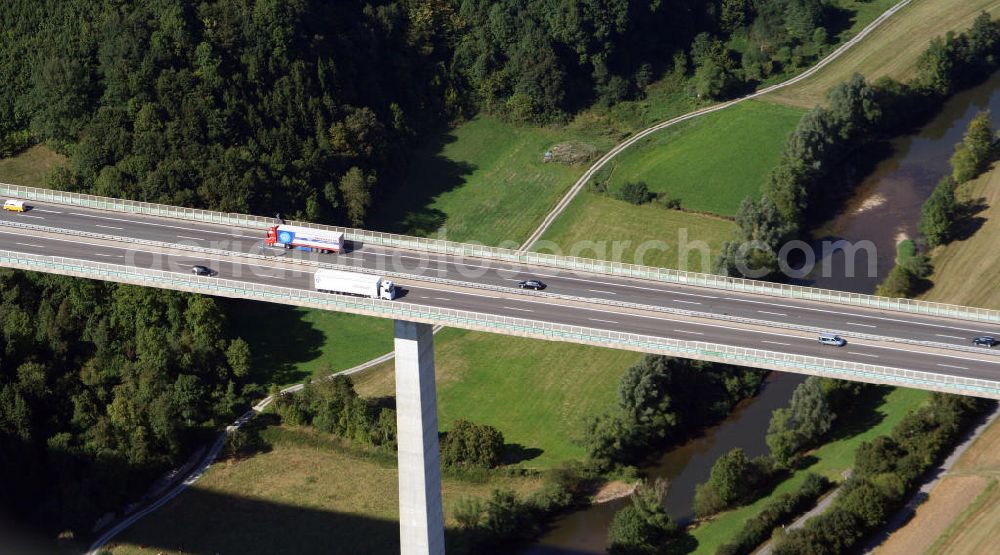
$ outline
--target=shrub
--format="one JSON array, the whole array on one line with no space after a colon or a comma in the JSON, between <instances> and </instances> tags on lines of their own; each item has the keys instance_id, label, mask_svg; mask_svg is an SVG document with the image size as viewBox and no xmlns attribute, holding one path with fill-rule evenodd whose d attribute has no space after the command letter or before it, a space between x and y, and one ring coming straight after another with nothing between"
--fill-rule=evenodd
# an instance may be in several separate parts
<instances>
[{"instance_id":1,"label":"shrub","mask_svg":"<svg viewBox=\"0 0 1000 555\"><path fill-rule=\"evenodd\" d=\"M641 205L647 203L652 200L653 196L645 182L625 182L616 194L617 199L636 205Z\"/></svg>"},{"instance_id":2,"label":"shrub","mask_svg":"<svg viewBox=\"0 0 1000 555\"><path fill-rule=\"evenodd\" d=\"M463 420L456 420L451 430L445 434L441 443L441 463L447 466L472 466L484 468L493 468L500 464L503 452L504 440L502 433L494 427L486 425L479 425Z\"/></svg>"}]
</instances>

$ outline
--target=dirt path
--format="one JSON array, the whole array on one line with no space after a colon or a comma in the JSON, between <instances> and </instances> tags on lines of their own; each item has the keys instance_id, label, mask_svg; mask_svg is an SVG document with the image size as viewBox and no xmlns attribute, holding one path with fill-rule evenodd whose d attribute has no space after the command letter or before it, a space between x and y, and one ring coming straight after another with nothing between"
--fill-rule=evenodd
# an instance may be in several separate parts
<instances>
[{"instance_id":1,"label":"dirt path","mask_svg":"<svg viewBox=\"0 0 1000 555\"><path fill-rule=\"evenodd\" d=\"M768 94L807 79L834 61L866 37L876 28L905 6L912 0L901 0L873 21L856 35L806 71L786 81L759 90L749 95L694 111L657 124L637 133L613 148L594 163L577 181L566 194L546 216L543 221L521 246L519 250L527 250L538 241L593 176L610 161L627 148L644 138L663 129L699 116L721 110L736 104Z\"/></svg>"},{"instance_id":2,"label":"dirt path","mask_svg":"<svg viewBox=\"0 0 1000 555\"><path fill-rule=\"evenodd\" d=\"M1000 415L999 407L963 441L920 488L903 509L896 513L883 532L870 543L864 553L883 555L910 555L926 552L989 485L990 481L996 479L995 472L1000 469L1000 425L993 425Z\"/></svg>"}]
</instances>

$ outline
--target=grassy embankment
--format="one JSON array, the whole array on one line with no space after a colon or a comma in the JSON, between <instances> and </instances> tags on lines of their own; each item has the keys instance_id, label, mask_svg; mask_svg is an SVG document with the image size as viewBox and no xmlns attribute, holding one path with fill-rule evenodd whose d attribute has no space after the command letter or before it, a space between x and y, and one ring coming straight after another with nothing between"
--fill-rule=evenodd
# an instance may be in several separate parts
<instances>
[{"instance_id":1,"label":"grassy embankment","mask_svg":"<svg viewBox=\"0 0 1000 555\"><path fill-rule=\"evenodd\" d=\"M915 0L881 25L866 38L843 55L808 79L765 96L766 100L807 109L824 102L826 93L836 83L846 80L854 73L860 73L872 81L884 75L903 81L915 75L917 59L933 38L942 36L949 31L959 31L967 29L978 14L985 11L996 17L1000 11L1000 3L996 0Z\"/></svg>"},{"instance_id":2,"label":"grassy embankment","mask_svg":"<svg viewBox=\"0 0 1000 555\"><path fill-rule=\"evenodd\" d=\"M654 203L638 206L585 190L580 193L533 248L548 250L554 243L563 253L574 254L584 241L604 244L610 258L613 243L628 241L620 261L707 272L725 240L732 238L737 226L731 221L744 197L757 195L770 169L776 165L787 135L795 126L803 113L800 109L751 101L661 130L627 150L602 170L599 179L607 179L612 194L626 182L644 182L650 190L680 200L683 211L665 209ZM634 260L635 250L649 241L661 241L670 247L667 251L655 250L641 260ZM690 251L688 256L679 256L679 248L694 241L703 242L709 246L708 264L704 262L700 251ZM582 256L596 256L585 251Z\"/></svg>"},{"instance_id":3,"label":"grassy embankment","mask_svg":"<svg viewBox=\"0 0 1000 555\"><path fill-rule=\"evenodd\" d=\"M877 553L888 555L919 553L987 553L993 551L993 542L1000 530L1000 491L997 487L997 477L1000 472L1000 425L994 423L969 449L931 492L909 523L891 536ZM974 217L979 218L979 227L968 237L939 248L932 253L935 271L931 278L934 286L920 298L927 300L996 309L1000 309L1000 292L993 285L1000 274L1000 259L995 255L996 239L1000 234L1000 168L994 167L992 171L958 188L958 199L975 201L987 206Z\"/></svg>"},{"instance_id":4,"label":"grassy embankment","mask_svg":"<svg viewBox=\"0 0 1000 555\"><path fill-rule=\"evenodd\" d=\"M45 178L52 169L66 163L66 158L43 145L36 145L15 156L7 158L0 158L0 182L12 184L39 187L45 187Z\"/></svg>"}]
</instances>

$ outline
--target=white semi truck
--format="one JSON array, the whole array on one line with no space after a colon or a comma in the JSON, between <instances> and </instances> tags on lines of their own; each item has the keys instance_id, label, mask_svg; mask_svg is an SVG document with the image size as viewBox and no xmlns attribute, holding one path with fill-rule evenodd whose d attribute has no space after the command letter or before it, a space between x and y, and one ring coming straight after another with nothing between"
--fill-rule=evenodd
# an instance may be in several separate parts
<instances>
[{"instance_id":1,"label":"white semi truck","mask_svg":"<svg viewBox=\"0 0 1000 555\"><path fill-rule=\"evenodd\" d=\"M315 290L323 292L364 296L376 299L394 300L396 296L396 288L392 281L377 275L325 269L320 269L315 273L314 278Z\"/></svg>"}]
</instances>

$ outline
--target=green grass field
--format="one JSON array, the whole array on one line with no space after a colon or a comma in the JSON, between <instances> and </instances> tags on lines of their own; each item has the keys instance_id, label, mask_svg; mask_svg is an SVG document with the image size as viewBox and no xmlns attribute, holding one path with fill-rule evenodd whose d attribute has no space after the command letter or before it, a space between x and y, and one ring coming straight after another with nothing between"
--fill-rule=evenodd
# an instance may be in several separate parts
<instances>
[{"instance_id":1,"label":"green grass field","mask_svg":"<svg viewBox=\"0 0 1000 555\"><path fill-rule=\"evenodd\" d=\"M43 145L36 145L13 157L0 159L0 182L12 184L40 187L45 187L45 178L52 169L66 163L68 159Z\"/></svg>"},{"instance_id":2,"label":"green grass field","mask_svg":"<svg viewBox=\"0 0 1000 555\"><path fill-rule=\"evenodd\" d=\"M506 242L519 245L564 193L586 169L586 165L570 166L543 162L543 155L549 147L561 142L579 140L603 150L611 147L611 139L595 138L567 128L538 128L513 126L487 116L480 116L447 133L440 143L429 145L414 155L405 186L377 217L375 223L381 228L418 235L442 237L456 241L475 241L498 246ZM398 195L406 195L408 200L400 203Z\"/></svg>"},{"instance_id":3,"label":"green grass field","mask_svg":"<svg viewBox=\"0 0 1000 555\"><path fill-rule=\"evenodd\" d=\"M994 283L1000 272L1000 257L996 257L996 239L1000 234L1000 168L994 166L993 170L957 188L957 196L963 201L975 201L984 204L986 208L974 216L981 220L981 227L969 237L955 241L934 251L932 260L934 272L930 279L935 285L920 298L926 300L987 308L1000 308L1000 288L982 286L988 283Z\"/></svg>"},{"instance_id":4,"label":"green grass field","mask_svg":"<svg viewBox=\"0 0 1000 555\"><path fill-rule=\"evenodd\" d=\"M995 17L1000 13L1000 0L915 0L886 21L866 38L843 55L808 79L768 95L763 99L788 105L809 108L824 102L827 91L834 85L849 78L854 73L860 73L872 81L882 76L889 76L903 81L915 76L917 60L933 38L943 35L949 31L962 31L968 28L979 13L986 11Z\"/></svg>"},{"instance_id":5,"label":"green grass field","mask_svg":"<svg viewBox=\"0 0 1000 555\"><path fill-rule=\"evenodd\" d=\"M697 544L696 554L713 555L720 546L735 536L749 517L755 515L776 496L797 490L809 472L816 473L837 481L843 481L842 473L853 466L855 452L862 441L869 441L877 436L887 434L909 411L923 403L931 395L927 391L897 388L892 390L870 416L860 421L856 418L847 426L850 430L841 437L809 453L813 461L805 468L799 470L780 484L767 496L750 505L725 513L696 527L692 532Z\"/></svg>"},{"instance_id":6,"label":"green grass field","mask_svg":"<svg viewBox=\"0 0 1000 555\"><path fill-rule=\"evenodd\" d=\"M214 464L196 485L126 531L107 550L116 555L165 555L227 553L252 554L292 553L299 554L361 553L384 554L399 553L397 474L393 457L364 455L340 447L337 439L302 428L272 427L262 433L272 446L271 450L237 462L225 461ZM455 502L464 497L486 497L493 488L509 488L524 494L540 486L539 479L496 476L481 484L444 477L442 487L447 527L455 526L451 518Z\"/></svg>"},{"instance_id":7,"label":"green grass field","mask_svg":"<svg viewBox=\"0 0 1000 555\"><path fill-rule=\"evenodd\" d=\"M645 182L650 189L681 200L682 208L734 217L742 199L748 196L757 196L771 169L777 165L788 135L795 128L804 112L800 109L749 100L719 112L712 113L668 128L643 140L617 157L611 170L610 190L614 191L627 182Z\"/></svg>"},{"instance_id":8,"label":"green grass field","mask_svg":"<svg viewBox=\"0 0 1000 555\"><path fill-rule=\"evenodd\" d=\"M586 418L602 413L615 403L619 379L626 369L642 356L636 353L561 343L547 342L446 328L435 337L435 355L440 427L448 430L455 419L465 419L494 426L503 432L507 444L520 446L513 460L523 459L523 466L534 468L552 467L568 459L582 459L584 451L577 441L582 435ZM366 396L392 395L394 391L393 367L391 362L356 375L355 380L359 393Z\"/></svg>"},{"instance_id":9,"label":"green grass field","mask_svg":"<svg viewBox=\"0 0 1000 555\"><path fill-rule=\"evenodd\" d=\"M346 369L391 351L393 347L392 320L266 303L245 301L228 301L230 321L234 332L248 341L252 352L254 377L261 383L275 383L283 386L301 382L306 378L321 378L333 372Z\"/></svg>"},{"instance_id":10,"label":"green grass field","mask_svg":"<svg viewBox=\"0 0 1000 555\"><path fill-rule=\"evenodd\" d=\"M708 272L724 241L731 239L736 231L735 222L721 218L666 209L654 204L639 206L584 191L573 201L533 248L550 253L555 245L562 254L612 260L700 272ZM603 246L603 252L593 250L592 245ZM688 248L686 257L681 251L685 244Z\"/></svg>"}]
</instances>

